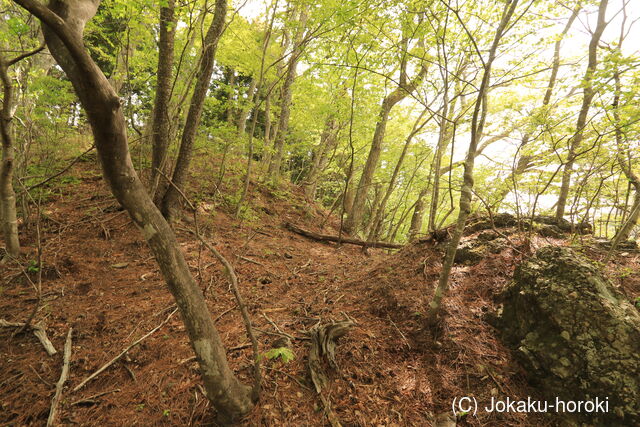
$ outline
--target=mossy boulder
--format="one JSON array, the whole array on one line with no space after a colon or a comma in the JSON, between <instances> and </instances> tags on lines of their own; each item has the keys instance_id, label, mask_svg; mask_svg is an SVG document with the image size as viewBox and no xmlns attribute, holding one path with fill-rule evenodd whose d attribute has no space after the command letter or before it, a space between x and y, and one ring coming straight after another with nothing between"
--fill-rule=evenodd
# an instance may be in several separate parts
<instances>
[{"instance_id":1,"label":"mossy boulder","mask_svg":"<svg viewBox=\"0 0 640 427\"><path fill-rule=\"evenodd\" d=\"M498 254L508 247L509 243L505 238L499 237L488 241L479 238L470 240L464 243L457 249L454 261L457 264L461 264L469 266L478 264L481 261L492 254Z\"/></svg>"},{"instance_id":2,"label":"mossy boulder","mask_svg":"<svg viewBox=\"0 0 640 427\"><path fill-rule=\"evenodd\" d=\"M501 307L492 319L492 323L501 331L504 340L514 351L518 359L529 374L530 381L550 401L559 398L565 401L608 399L610 412L571 414L571 417L594 425L625 426L640 425L640 311L619 293L592 262L569 248L551 246L540 249L535 256L524 262L517 268L513 282L499 296Z\"/></svg>"}]
</instances>

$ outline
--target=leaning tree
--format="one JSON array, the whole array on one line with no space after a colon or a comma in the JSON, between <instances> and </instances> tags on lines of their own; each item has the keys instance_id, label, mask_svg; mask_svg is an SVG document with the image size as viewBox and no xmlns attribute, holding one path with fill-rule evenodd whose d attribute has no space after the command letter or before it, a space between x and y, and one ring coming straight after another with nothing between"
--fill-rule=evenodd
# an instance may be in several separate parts
<instances>
[{"instance_id":1,"label":"leaning tree","mask_svg":"<svg viewBox=\"0 0 640 427\"><path fill-rule=\"evenodd\" d=\"M84 45L83 34L85 25L96 13L101 0L53 0L46 6L36 0L13 0L42 22L45 40L50 52L68 76L86 112L93 134L104 176L116 198L129 213L133 221L142 233L153 253L169 289L174 297L183 319L200 368L208 397L216 408L220 419L226 423L247 414L252 408L257 397L257 387L251 388L243 384L235 377L228 364L224 347L206 305L203 295L192 276L172 230L153 202L134 169L129 152L126 123L121 100L101 70L93 60Z\"/></svg>"}]
</instances>

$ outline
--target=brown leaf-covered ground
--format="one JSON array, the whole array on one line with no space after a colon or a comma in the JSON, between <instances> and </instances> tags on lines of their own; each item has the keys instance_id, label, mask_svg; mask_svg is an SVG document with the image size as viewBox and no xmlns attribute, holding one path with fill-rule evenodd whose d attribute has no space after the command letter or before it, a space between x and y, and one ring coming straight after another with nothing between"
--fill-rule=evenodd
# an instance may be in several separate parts
<instances>
[{"instance_id":1,"label":"brown leaf-covered ground","mask_svg":"<svg viewBox=\"0 0 640 427\"><path fill-rule=\"evenodd\" d=\"M205 235L235 266L242 291L257 330L262 353L278 338L273 324L299 339L317 323L351 317L358 325L340 341L337 360L341 371L332 373L328 394L333 410L344 426L429 426L437 415L450 411L453 397L474 396L483 404L493 396L519 398L537 395L527 386L523 373L482 316L494 307L492 298L509 280L522 254L544 244L567 244L538 238L525 245L516 237L501 253L490 256L474 267L456 266L446 307L448 316L440 334L435 339L423 331L421 321L439 271L441 254L430 242L420 242L399 251L369 250L367 255L358 247L312 242L281 227L285 221L326 234L335 234L340 220L332 216L321 226L329 213L304 199L300 191L278 192L254 183L251 189L251 211L242 222L234 219L221 189L206 185L212 174L204 170L193 177L196 184L189 193L199 205L199 224ZM168 317L173 301L138 230L113 199L93 163L80 163L69 173L80 179L57 185L57 194L42 205L42 301L35 319L43 324L59 353L49 358L32 333L12 336L13 328L0 328L0 424L14 426L45 424L62 363L62 349L69 326L74 328L72 361L59 416L62 425L114 426L119 425L215 425L214 413L200 386L200 380L179 314L76 393L71 388ZM291 363L265 359L264 388L258 404L243 426L328 426L319 398L312 391L306 368L308 341L295 339L292 346L296 357ZM221 267L188 231L193 225L187 216L175 226L181 247L205 295L228 352L232 367L247 384L251 381L251 349ZM10 263L0 267L0 319L24 322L36 303L34 291L22 270L35 282L36 236L34 225L20 235L25 248L22 266ZM556 425L555 419L523 414L489 414L479 411L477 417L463 416L458 425L487 426L533 426ZM640 295L637 254L615 258L609 271L632 299Z\"/></svg>"}]
</instances>

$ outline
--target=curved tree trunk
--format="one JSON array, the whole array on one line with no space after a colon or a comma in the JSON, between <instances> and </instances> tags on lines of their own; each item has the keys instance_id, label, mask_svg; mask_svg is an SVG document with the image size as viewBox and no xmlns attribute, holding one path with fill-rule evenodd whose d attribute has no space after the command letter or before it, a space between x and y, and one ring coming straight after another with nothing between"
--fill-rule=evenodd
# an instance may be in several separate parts
<instances>
[{"instance_id":1,"label":"curved tree trunk","mask_svg":"<svg viewBox=\"0 0 640 427\"><path fill-rule=\"evenodd\" d=\"M177 212L180 194L177 188L184 188L193 151L196 134L200 121L213 70L215 57L218 43L224 29L227 6L227 0L216 0L214 16L204 40L203 52L200 62L199 72L192 97L183 132L178 156L172 178L173 185L168 186L161 203L162 214L171 221Z\"/></svg>"},{"instance_id":2,"label":"curved tree trunk","mask_svg":"<svg viewBox=\"0 0 640 427\"><path fill-rule=\"evenodd\" d=\"M84 25L96 12L99 1L85 0L53 0L48 8L35 0L14 0L44 22L43 30L49 50L68 76L87 114L93 133L104 176L115 197L129 213L135 224L141 231L159 265L162 274L179 308L198 361L207 394L222 419L226 422L245 415L252 409L254 400L250 388L239 382L228 365L224 348L200 290L191 274L171 228L152 201L133 167L128 148L126 125L120 100L104 75L86 51L82 38Z\"/></svg>"},{"instance_id":3,"label":"curved tree trunk","mask_svg":"<svg viewBox=\"0 0 640 427\"><path fill-rule=\"evenodd\" d=\"M583 102L577 119L576 130L569 143L569 148L566 162L565 162L562 174L560 192L556 208L556 212L555 216L559 220L564 218L565 210L570 188L572 174L578 150L584 137L584 131L587 124L587 120L592 100L595 94L592 81L597 65L597 51L600 38L607 24L605 20L605 16L608 0L601 0L599 7L597 24L592 36L589 46L588 64L585 73L583 81Z\"/></svg>"},{"instance_id":4,"label":"curved tree trunk","mask_svg":"<svg viewBox=\"0 0 640 427\"><path fill-rule=\"evenodd\" d=\"M175 0L168 0L167 5L160 8L160 23L156 94L154 103L152 123L152 160L151 183L151 195L158 206L161 201L161 197L156 197L160 176L159 171L167 172L166 159L170 138L170 127L169 106L171 95L172 71L174 56L175 22ZM159 191L158 194L162 195L165 191Z\"/></svg>"}]
</instances>

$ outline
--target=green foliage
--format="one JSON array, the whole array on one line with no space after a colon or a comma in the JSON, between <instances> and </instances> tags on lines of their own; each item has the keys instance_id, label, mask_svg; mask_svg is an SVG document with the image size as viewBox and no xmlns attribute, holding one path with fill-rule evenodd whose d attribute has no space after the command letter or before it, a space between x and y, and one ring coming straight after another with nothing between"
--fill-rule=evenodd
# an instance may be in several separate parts
<instances>
[{"instance_id":1,"label":"green foliage","mask_svg":"<svg viewBox=\"0 0 640 427\"><path fill-rule=\"evenodd\" d=\"M36 273L41 270L40 269L39 264L37 260L29 260L26 270L29 273Z\"/></svg>"},{"instance_id":2,"label":"green foliage","mask_svg":"<svg viewBox=\"0 0 640 427\"><path fill-rule=\"evenodd\" d=\"M278 348L273 348L262 354L262 357L270 360L274 360L279 358L282 362L286 364L295 359L295 355L293 351L286 347L280 347Z\"/></svg>"}]
</instances>

